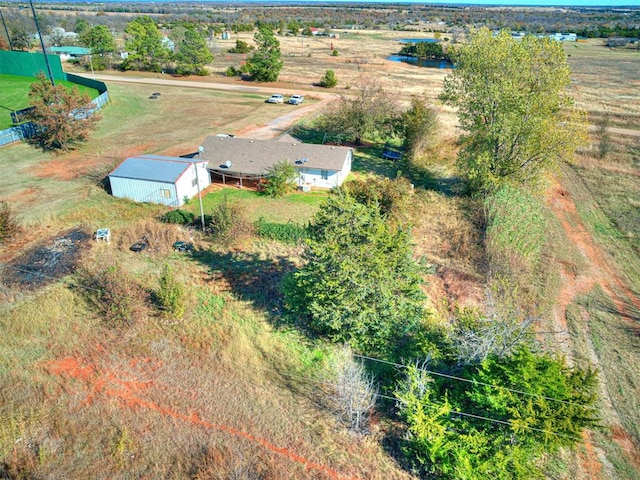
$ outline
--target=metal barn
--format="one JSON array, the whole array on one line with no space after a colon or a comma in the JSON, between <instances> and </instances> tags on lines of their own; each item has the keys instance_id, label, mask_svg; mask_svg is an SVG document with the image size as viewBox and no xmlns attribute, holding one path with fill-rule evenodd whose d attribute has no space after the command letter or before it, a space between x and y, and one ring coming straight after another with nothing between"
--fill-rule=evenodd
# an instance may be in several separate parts
<instances>
[{"instance_id":1,"label":"metal barn","mask_svg":"<svg viewBox=\"0 0 640 480\"><path fill-rule=\"evenodd\" d=\"M210 184L210 175L207 169L208 161L204 159L161 156L157 155L142 155L128 158L109 174L112 195L119 198L125 198L140 202L156 203L174 207L179 207L196 195Z\"/></svg>"}]
</instances>

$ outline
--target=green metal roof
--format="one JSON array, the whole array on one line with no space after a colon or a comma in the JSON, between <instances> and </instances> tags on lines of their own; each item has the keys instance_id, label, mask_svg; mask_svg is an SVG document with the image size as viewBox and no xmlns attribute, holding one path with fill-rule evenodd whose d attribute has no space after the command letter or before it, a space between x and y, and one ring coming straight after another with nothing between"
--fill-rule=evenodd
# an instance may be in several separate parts
<instances>
[{"instance_id":1,"label":"green metal roof","mask_svg":"<svg viewBox=\"0 0 640 480\"><path fill-rule=\"evenodd\" d=\"M61 47L48 47L48 51L52 53L62 54L75 55L88 55L91 50L83 47L71 46L63 46Z\"/></svg>"}]
</instances>

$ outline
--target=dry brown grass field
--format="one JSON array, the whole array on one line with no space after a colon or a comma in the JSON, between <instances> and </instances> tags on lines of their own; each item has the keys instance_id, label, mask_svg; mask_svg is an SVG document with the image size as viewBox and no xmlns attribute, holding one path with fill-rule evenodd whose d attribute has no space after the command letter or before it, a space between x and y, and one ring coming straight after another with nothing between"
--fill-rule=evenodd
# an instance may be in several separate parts
<instances>
[{"instance_id":1,"label":"dry brown grass field","mask_svg":"<svg viewBox=\"0 0 640 480\"><path fill-rule=\"evenodd\" d=\"M373 479L415 478L404 469L394 440L398 427L385 417L375 418L370 436L355 436L337 421L328 400L330 348L272 325L278 281L300 254L296 249L251 237L223 248L184 230L157 222L161 207L116 201L100 185L105 175L126 156L139 153L180 154L194 151L207 134L255 131L291 111L287 107L264 104L264 91L303 92L314 103L315 84L327 69L334 69L340 84L330 92L347 95L363 79L376 78L403 98L424 94L441 112L440 148L423 162L435 179L432 188L417 192L413 215L416 252L438 267L426 287L433 307L445 321L455 305L482 304L486 285L479 215L472 200L452 194L441 186L455 178L456 117L436 101L446 72L386 61L406 32L360 31L342 34L340 39L281 37L285 63L280 81L253 92L210 90L182 86L109 83L112 100L95 135L78 151L57 156L42 153L20 143L0 150L0 199L10 202L25 229L22 235L0 251L3 278L18 273L33 252L60 254L60 239L75 229L89 236L97 227L110 226L115 234L111 245L82 239L77 255L77 271L56 271L28 284L0 284L0 477L12 478ZM640 314L639 204L640 139L632 135L612 135L613 149L604 160L595 154L599 136L594 132L593 145L580 153L577 164L563 166L546 194L554 252L546 266L556 281L547 293L556 307L547 311L538 330L559 332L540 339L576 363L589 362L599 369L604 427L585 436L585 446L551 461L549 478L578 479L635 479L640 471L640 383L638 329ZM639 130L640 98L637 75L640 53L609 51L594 41L565 45L574 74L573 92L579 105L587 109L592 119L609 113L614 127ZM128 274L126 285L140 294L135 321L127 325L106 324L85 273L121 264ZM164 264L173 266L191 299L183 320L165 317L152 300ZM243 191L243 208L310 216L318 202L290 199L267 204ZM222 75L228 65L239 66L242 56L219 53L207 78L172 79L252 87L256 86ZM198 253L188 257L171 251L171 242L193 236ZM153 240L151 249L138 255L128 251L129 244L144 235ZM373 157L359 153L359 175L373 174ZM109 72L109 75L164 79L163 75ZM234 39L216 44L221 51L233 45ZM154 90L162 93L158 100L147 99Z\"/></svg>"}]
</instances>

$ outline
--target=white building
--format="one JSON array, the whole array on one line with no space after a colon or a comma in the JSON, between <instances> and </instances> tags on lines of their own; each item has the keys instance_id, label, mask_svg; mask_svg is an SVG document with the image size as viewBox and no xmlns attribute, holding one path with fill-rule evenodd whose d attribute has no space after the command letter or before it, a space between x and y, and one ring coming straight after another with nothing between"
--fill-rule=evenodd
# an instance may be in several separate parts
<instances>
[{"instance_id":1,"label":"white building","mask_svg":"<svg viewBox=\"0 0 640 480\"><path fill-rule=\"evenodd\" d=\"M304 191L314 188L330 189L341 185L351 170L353 155L352 149L346 147L326 145L306 144L286 134L278 140L258 140L225 136L209 136L203 143L204 150L201 157L209 161L208 170L223 183L244 186L252 185L266 177L273 166L281 162L291 162L298 172L297 184Z\"/></svg>"},{"instance_id":2,"label":"white building","mask_svg":"<svg viewBox=\"0 0 640 480\"><path fill-rule=\"evenodd\" d=\"M210 183L210 176L207 168L207 161L199 158L187 158L150 155L142 155L128 158L109 174L112 195L119 198L125 198L140 202L148 202L162 204L174 207L179 207L187 201L198 194L198 190L206 188Z\"/></svg>"}]
</instances>

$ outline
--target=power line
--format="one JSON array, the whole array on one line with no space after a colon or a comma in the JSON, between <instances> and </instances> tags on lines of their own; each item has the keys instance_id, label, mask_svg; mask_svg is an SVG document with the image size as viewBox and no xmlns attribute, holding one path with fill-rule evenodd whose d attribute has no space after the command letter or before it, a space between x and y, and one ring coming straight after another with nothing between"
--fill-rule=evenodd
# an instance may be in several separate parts
<instances>
[{"instance_id":1,"label":"power line","mask_svg":"<svg viewBox=\"0 0 640 480\"><path fill-rule=\"evenodd\" d=\"M453 380L485 386L523 395L574 406L583 406L578 403L539 394L532 393L503 386L469 379L448 374L433 371L423 368L417 370L436 376L447 378ZM0 263L0 267L4 266L21 272L30 274L52 280L58 280L65 284L75 288L89 290L101 293L104 293L104 289L89 286L71 282L27 269L24 269L4 263ZM369 356L353 353L354 357L386 364L404 369L409 368L408 365L398 363L384 360ZM640 421L640 417L626 414L616 411L616 416ZM216 324L223 324L237 327L239 323L217 320ZM165 311L169 310L160 305L154 305L158 310ZM387 398L395 401L397 399L379 394L380 398ZM463 412L457 412L462 416L467 415Z\"/></svg>"},{"instance_id":2,"label":"power line","mask_svg":"<svg viewBox=\"0 0 640 480\"><path fill-rule=\"evenodd\" d=\"M457 415L514 427L514 424L510 421L502 420L455 410L451 410L447 415ZM538 432L548 435L552 435L580 442L584 440L581 437L545 430L525 425L519 425L516 427ZM305 380L311 382L335 387L339 388L340 386L330 382L315 379L308 377L286 373L273 369L265 368L268 370L283 376ZM396 402L402 402L398 398L383 394L375 393L376 397L387 399ZM445 406L444 404L435 404L432 402L425 407L434 409ZM620 450L634 454L636 450L616 445ZM611 446L597 442L592 442L603 450ZM364 393L364 390L350 389L353 391Z\"/></svg>"},{"instance_id":3,"label":"power line","mask_svg":"<svg viewBox=\"0 0 640 480\"><path fill-rule=\"evenodd\" d=\"M482 382L477 380L473 380L448 374L432 371L425 368L418 368L419 371L422 371L431 375L447 378L453 380L495 388L510 392L561 403L568 405L580 406L580 404L565 400L515 389L498 385ZM355 357L382 363L405 369L410 367L409 366L364 355L356 354L352 354Z\"/></svg>"}]
</instances>

